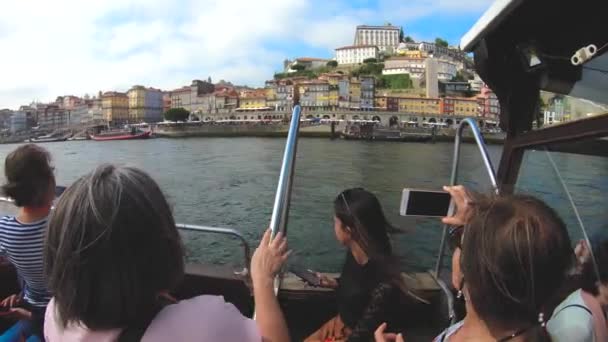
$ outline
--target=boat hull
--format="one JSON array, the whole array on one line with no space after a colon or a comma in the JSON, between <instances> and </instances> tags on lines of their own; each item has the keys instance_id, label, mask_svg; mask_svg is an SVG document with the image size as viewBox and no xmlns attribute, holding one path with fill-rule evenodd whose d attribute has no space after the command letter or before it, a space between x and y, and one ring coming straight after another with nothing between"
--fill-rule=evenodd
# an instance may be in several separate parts
<instances>
[{"instance_id":1,"label":"boat hull","mask_svg":"<svg viewBox=\"0 0 608 342\"><path fill-rule=\"evenodd\" d=\"M145 132L134 134L127 133L123 134L111 135L106 136L102 135L92 135L90 136L92 140L99 141L125 140L147 139L150 138L151 133L152 132L149 131Z\"/></svg>"}]
</instances>

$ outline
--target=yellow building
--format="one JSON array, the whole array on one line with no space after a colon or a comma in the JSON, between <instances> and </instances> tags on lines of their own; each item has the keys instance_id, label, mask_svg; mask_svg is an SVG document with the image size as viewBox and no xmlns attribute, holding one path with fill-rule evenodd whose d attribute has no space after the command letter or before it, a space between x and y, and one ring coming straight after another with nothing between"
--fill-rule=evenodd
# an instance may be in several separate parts
<instances>
[{"instance_id":1,"label":"yellow building","mask_svg":"<svg viewBox=\"0 0 608 342\"><path fill-rule=\"evenodd\" d=\"M387 108L387 97L385 96L376 96L374 99L374 107L381 110L386 110Z\"/></svg>"},{"instance_id":2,"label":"yellow building","mask_svg":"<svg viewBox=\"0 0 608 342\"><path fill-rule=\"evenodd\" d=\"M129 104L129 109L128 114L130 122L138 122L143 121L145 114L145 103L146 89L142 86L133 86L127 93Z\"/></svg>"},{"instance_id":3,"label":"yellow building","mask_svg":"<svg viewBox=\"0 0 608 342\"><path fill-rule=\"evenodd\" d=\"M107 92L102 95L102 110L104 119L108 122L113 125L117 125L122 124L128 122L129 116L129 99L127 94L119 92Z\"/></svg>"},{"instance_id":4,"label":"yellow building","mask_svg":"<svg viewBox=\"0 0 608 342\"><path fill-rule=\"evenodd\" d=\"M339 104L339 91L336 84L336 86L330 86L329 97L329 106L333 107L337 107Z\"/></svg>"},{"instance_id":5,"label":"yellow building","mask_svg":"<svg viewBox=\"0 0 608 342\"><path fill-rule=\"evenodd\" d=\"M360 99L361 95L361 82L357 80L354 80L350 82L349 90L349 94L352 101L353 98Z\"/></svg>"},{"instance_id":6,"label":"yellow building","mask_svg":"<svg viewBox=\"0 0 608 342\"><path fill-rule=\"evenodd\" d=\"M436 115L440 114L440 98L399 98L398 104L398 108L400 112L415 114L421 114Z\"/></svg>"},{"instance_id":7,"label":"yellow building","mask_svg":"<svg viewBox=\"0 0 608 342\"><path fill-rule=\"evenodd\" d=\"M241 93L239 100L239 105L238 109L263 109L267 108L267 92L266 88L261 90L245 91Z\"/></svg>"},{"instance_id":8,"label":"yellow building","mask_svg":"<svg viewBox=\"0 0 608 342\"><path fill-rule=\"evenodd\" d=\"M477 116L479 112L479 104L477 100L473 98L474 99L462 98L453 98L454 108L454 114L457 115L473 116Z\"/></svg>"},{"instance_id":9,"label":"yellow building","mask_svg":"<svg viewBox=\"0 0 608 342\"><path fill-rule=\"evenodd\" d=\"M419 59L428 57L428 53L426 51L414 50L401 50L397 51L398 55L407 57L408 58L417 58Z\"/></svg>"}]
</instances>

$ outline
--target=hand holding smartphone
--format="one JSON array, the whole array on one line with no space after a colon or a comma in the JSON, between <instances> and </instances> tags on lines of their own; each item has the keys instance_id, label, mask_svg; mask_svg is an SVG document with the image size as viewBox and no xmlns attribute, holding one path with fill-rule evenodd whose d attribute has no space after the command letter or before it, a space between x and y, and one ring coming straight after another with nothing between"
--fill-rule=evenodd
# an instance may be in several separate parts
<instances>
[{"instance_id":1,"label":"hand holding smartphone","mask_svg":"<svg viewBox=\"0 0 608 342\"><path fill-rule=\"evenodd\" d=\"M451 195L447 192L443 191L415 189L405 188L402 193L402 197L400 209L400 214L403 216L441 217L450 216L454 209L454 204Z\"/></svg>"},{"instance_id":2,"label":"hand holding smartphone","mask_svg":"<svg viewBox=\"0 0 608 342\"><path fill-rule=\"evenodd\" d=\"M303 267L291 266L290 271L307 283L312 286L317 287L321 286L321 278L317 276L316 272L314 272L308 269L304 269Z\"/></svg>"}]
</instances>

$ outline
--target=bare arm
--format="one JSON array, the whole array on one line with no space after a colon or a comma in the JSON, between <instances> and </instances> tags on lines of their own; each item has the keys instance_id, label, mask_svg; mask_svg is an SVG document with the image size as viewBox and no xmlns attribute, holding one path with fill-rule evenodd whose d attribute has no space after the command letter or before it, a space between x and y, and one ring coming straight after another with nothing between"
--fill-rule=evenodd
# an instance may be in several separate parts
<instances>
[{"instance_id":1,"label":"bare arm","mask_svg":"<svg viewBox=\"0 0 608 342\"><path fill-rule=\"evenodd\" d=\"M279 234L270 242L270 230L267 230L258 248L253 255L251 268L256 310L256 321L264 341L273 342L289 342L290 340L288 329L277 298L274 293L273 281L275 276L279 271L289 254L286 239Z\"/></svg>"}]
</instances>

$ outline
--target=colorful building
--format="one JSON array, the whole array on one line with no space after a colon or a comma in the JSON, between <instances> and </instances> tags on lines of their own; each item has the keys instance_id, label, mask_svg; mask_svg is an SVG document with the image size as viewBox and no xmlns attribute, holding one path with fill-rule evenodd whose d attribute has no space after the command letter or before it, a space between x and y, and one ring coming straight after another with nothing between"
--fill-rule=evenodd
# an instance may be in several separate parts
<instances>
[{"instance_id":1,"label":"colorful building","mask_svg":"<svg viewBox=\"0 0 608 342\"><path fill-rule=\"evenodd\" d=\"M239 105L238 110L266 110L271 109L267 106L266 97L266 91L263 89L257 89L255 90L241 91L239 98Z\"/></svg>"},{"instance_id":2,"label":"colorful building","mask_svg":"<svg viewBox=\"0 0 608 342\"><path fill-rule=\"evenodd\" d=\"M328 109L330 106L330 88L328 81L322 80L312 80L299 83L297 85L300 97L300 102L301 106L305 109L309 109L313 110L318 109Z\"/></svg>"},{"instance_id":3,"label":"colorful building","mask_svg":"<svg viewBox=\"0 0 608 342\"><path fill-rule=\"evenodd\" d=\"M436 115L440 114L440 98L414 98L404 97L398 99L398 111L410 114L421 114Z\"/></svg>"},{"instance_id":4,"label":"colorful building","mask_svg":"<svg viewBox=\"0 0 608 342\"><path fill-rule=\"evenodd\" d=\"M361 86L361 99L360 108L366 110L372 110L374 106L375 88L375 76L360 76Z\"/></svg>"},{"instance_id":5,"label":"colorful building","mask_svg":"<svg viewBox=\"0 0 608 342\"><path fill-rule=\"evenodd\" d=\"M129 98L126 93L110 91L103 94L102 97L102 106L103 116L106 121L111 125L115 126L124 124L129 122Z\"/></svg>"}]
</instances>

